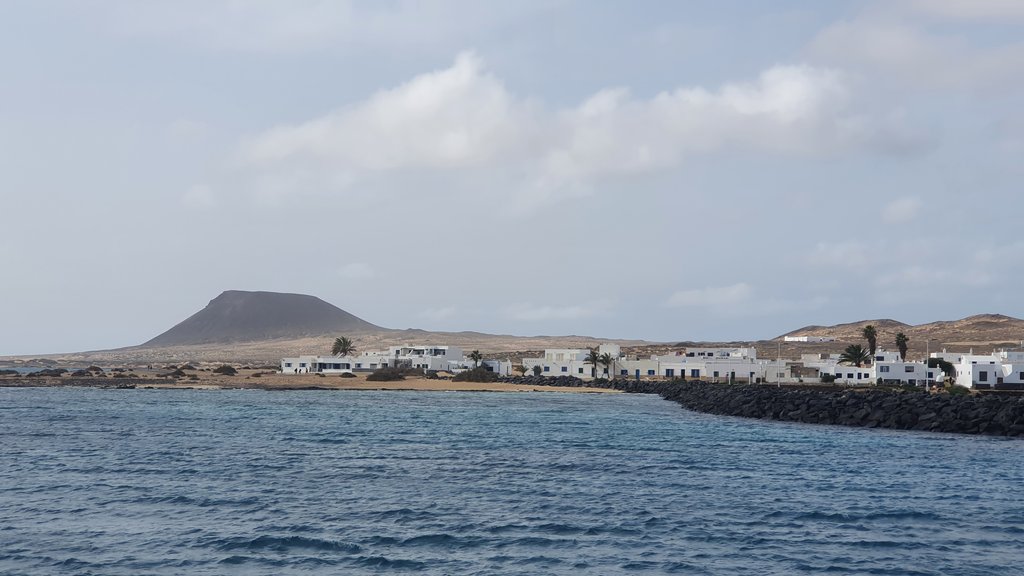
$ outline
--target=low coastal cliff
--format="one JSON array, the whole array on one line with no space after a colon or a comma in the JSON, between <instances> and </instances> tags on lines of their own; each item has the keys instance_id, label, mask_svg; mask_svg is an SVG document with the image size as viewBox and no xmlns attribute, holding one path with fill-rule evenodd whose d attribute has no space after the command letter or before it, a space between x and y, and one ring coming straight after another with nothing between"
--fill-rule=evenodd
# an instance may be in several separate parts
<instances>
[{"instance_id":1,"label":"low coastal cliff","mask_svg":"<svg viewBox=\"0 0 1024 576\"><path fill-rule=\"evenodd\" d=\"M938 394L910 391L870 390L852 390L837 388L783 387L760 385L719 384L696 381L638 381L634 380L584 381L574 377L565 376L552 378L536 377L506 378L505 381L524 384L541 383L551 386L610 388L629 393L657 394L688 409L711 414L773 420L862 427L1024 437L1024 396L977 396Z\"/></svg>"}]
</instances>

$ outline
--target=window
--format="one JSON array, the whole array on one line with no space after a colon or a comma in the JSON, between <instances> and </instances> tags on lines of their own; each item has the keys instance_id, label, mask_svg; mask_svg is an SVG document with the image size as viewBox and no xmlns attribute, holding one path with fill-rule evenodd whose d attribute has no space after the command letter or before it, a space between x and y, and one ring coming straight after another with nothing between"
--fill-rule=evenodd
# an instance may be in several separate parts
<instances>
[{"instance_id":1,"label":"window","mask_svg":"<svg viewBox=\"0 0 1024 576\"><path fill-rule=\"evenodd\" d=\"M912 373L916 370L914 370L914 366L910 365L905 365L904 368L905 373Z\"/></svg>"},{"instance_id":2,"label":"window","mask_svg":"<svg viewBox=\"0 0 1024 576\"><path fill-rule=\"evenodd\" d=\"M356 363L355 366L357 368L362 368L362 364L360 363Z\"/></svg>"},{"instance_id":3,"label":"window","mask_svg":"<svg viewBox=\"0 0 1024 576\"><path fill-rule=\"evenodd\" d=\"M646 375L653 376L655 375L655 370L648 370Z\"/></svg>"},{"instance_id":4,"label":"window","mask_svg":"<svg viewBox=\"0 0 1024 576\"><path fill-rule=\"evenodd\" d=\"M305 363L301 363L300 362L299 367L305 367L308 365Z\"/></svg>"},{"instance_id":5,"label":"window","mask_svg":"<svg viewBox=\"0 0 1024 576\"><path fill-rule=\"evenodd\" d=\"M847 376L845 376L849 379L853 379L854 377L853 373L847 373Z\"/></svg>"},{"instance_id":6,"label":"window","mask_svg":"<svg viewBox=\"0 0 1024 576\"><path fill-rule=\"evenodd\" d=\"M720 377L719 376L719 372L718 371L714 371L713 373L713 377L716 378Z\"/></svg>"},{"instance_id":7,"label":"window","mask_svg":"<svg viewBox=\"0 0 1024 576\"><path fill-rule=\"evenodd\" d=\"M285 367L292 367L292 363L288 362L290 363L285 363Z\"/></svg>"},{"instance_id":8,"label":"window","mask_svg":"<svg viewBox=\"0 0 1024 576\"><path fill-rule=\"evenodd\" d=\"M674 369L666 369L665 377L674 377L675 373Z\"/></svg>"},{"instance_id":9,"label":"window","mask_svg":"<svg viewBox=\"0 0 1024 576\"><path fill-rule=\"evenodd\" d=\"M980 371L982 372L979 372L979 381L982 382L987 382L988 380L988 373L984 371Z\"/></svg>"},{"instance_id":10,"label":"window","mask_svg":"<svg viewBox=\"0 0 1024 576\"><path fill-rule=\"evenodd\" d=\"M879 366L879 372L886 373L890 372L890 367L888 366Z\"/></svg>"},{"instance_id":11,"label":"window","mask_svg":"<svg viewBox=\"0 0 1024 576\"><path fill-rule=\"evenodd\" d=\"M620 375L624 376L628 376L628 370L624 369L623 369L621 370L620 371Z\"/></svg>"},{"instance_id":12,"label":"window","mask_svg":"<svg viewBox=\"0 0 1024 576\"><path fill-rule=\"evenodd\" d=\"M1019 378L1020 380L1024 381L1024 371L1022 371L1021 373L1020 371Z\"/></svg>"},{"instance_id":13,"label":"window","mask_svg":"<svg viewBox=\"0 0 1024 576\"><path fill-rule=\"evenodd\" d=\"M561 368L561 372L566 373L564 372L568 372L568 367L566 366L562 366Z\"/></svg>"},{"instance_id":14,"label":"window","mask_svg":"<svg viewBox=\"0 0 1024 576\"><path fill-rule=\"evenodd\" d=\"M578 372L579 374L583 374L583 368L578 368Z\"/></svg>"},{"instance_id":15,"label":"window","mask_svg":"<svg viewBox=\"0 0 1024 576\"><path fill-rule=\"evenodd\" d=\"M884 361L884 356L875 356L875 360L878 361Z\"/></svg>"},{"instance_id":16,"label":"window","mask_svg":"<svg viewBox=\"0 0 1024 576\"><path fill-rule=\"evenodd\" d=\"M550 367L548 366L544 366L543 370L544 372L548 372L550 371Z\"/></svg>"},{"instance_id":17,"label":"window","mask_svg":"<svg viewBox=\"0 0 1024 576\"><path fill-rule=\"evenodd\" d=\"M699 378L700 376L700 370L698 369L691 369L690 374L691 377L695 378Z\"/></svg>"}]
</instances>

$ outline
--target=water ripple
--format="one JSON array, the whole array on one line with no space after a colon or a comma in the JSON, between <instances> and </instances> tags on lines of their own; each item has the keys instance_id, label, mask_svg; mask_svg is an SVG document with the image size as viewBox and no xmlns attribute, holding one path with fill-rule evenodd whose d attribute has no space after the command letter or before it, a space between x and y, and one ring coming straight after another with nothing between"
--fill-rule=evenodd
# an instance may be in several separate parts
<instances>
[{"instance_id":1,"label":"water ripple","mask_svg":"<svg viewBox=\"0 0 1024 576\"><path fill-rule=\"evenodd\" d=\"M66 389L0 389L0 569L0 574L281 574L411 572L427 574L841 574L987 575L1017 573L1024 558L1023 443L995 439L821 427L730 419L686 412L655 397L545 394L454 394L354 392L344 394Z\"/></svg>"}]
</instances>

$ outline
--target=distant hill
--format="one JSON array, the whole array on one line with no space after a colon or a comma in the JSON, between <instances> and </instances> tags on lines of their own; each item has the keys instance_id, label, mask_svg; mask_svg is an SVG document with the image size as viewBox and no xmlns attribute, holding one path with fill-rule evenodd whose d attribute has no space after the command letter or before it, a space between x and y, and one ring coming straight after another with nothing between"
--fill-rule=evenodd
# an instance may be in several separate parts
<instances>
[{"instance_id":1,"label":"distant hill","mask_svg":"<svg viewBox=\"0 0 1024 576\"><path fill-rule=\"evenodd\" d=\"M981 314L954 321L940 321L918 325L911 325L889 319L867 320L831 326L807 326L780 336L774 340L780 340L787 336L828 336L840 341L858 341L863 339L861 334L864 327L870 324L876 328L880 345L891 348L896 333L903 332L910 338L911 342L923 345L923 341L933 341L941 344L966 345L1011 344L1024 340L1024 320L998 314Z\"/></svg>"},{"instance_id":2,"label":"distant hill","mask_svg":"<svg viewBox=\"0 0 1024 576\"><path fill-rule=\"evenodd\" d=\"M141 346L148 347L235 343L287 338L298 338L338 333L373 332L385 330L320 299L310 295L267 292L230 291L224 292L209 302L205 308Z\"/></svg>"}]
</instances>

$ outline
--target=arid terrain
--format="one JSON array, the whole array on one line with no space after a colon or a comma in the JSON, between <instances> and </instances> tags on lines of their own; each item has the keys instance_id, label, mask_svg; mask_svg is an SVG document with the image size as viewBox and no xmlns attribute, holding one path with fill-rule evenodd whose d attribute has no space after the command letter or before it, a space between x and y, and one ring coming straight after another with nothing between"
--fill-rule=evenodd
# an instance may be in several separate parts
<instances>
[{"instance_id":1,"label":"arid terrain","mask_svg":"<svg viewBox=\"0 0 1024 576\"><path fill-rule=\"evenodd\" d=\"M385 382L368 381L364 373L352 378L342 378L337 375L323 376L313 374L287 375L254 368L243 368L235 375L229 376L213 372L215 367L201 365L181 370L186 375L175 378L169 376L167 368L137 368L118 377L109 371L84 377L75 377L67 374L57 377L0 376L0 386L81 386L115 388L158 389L203 389L304 390L308 389L347 390L438 391L522 392L620 393L616 390L597 388L575 388L497 383L453 382L449 379L408 378L399 381Z\"/></svg>"}]
</instances>

